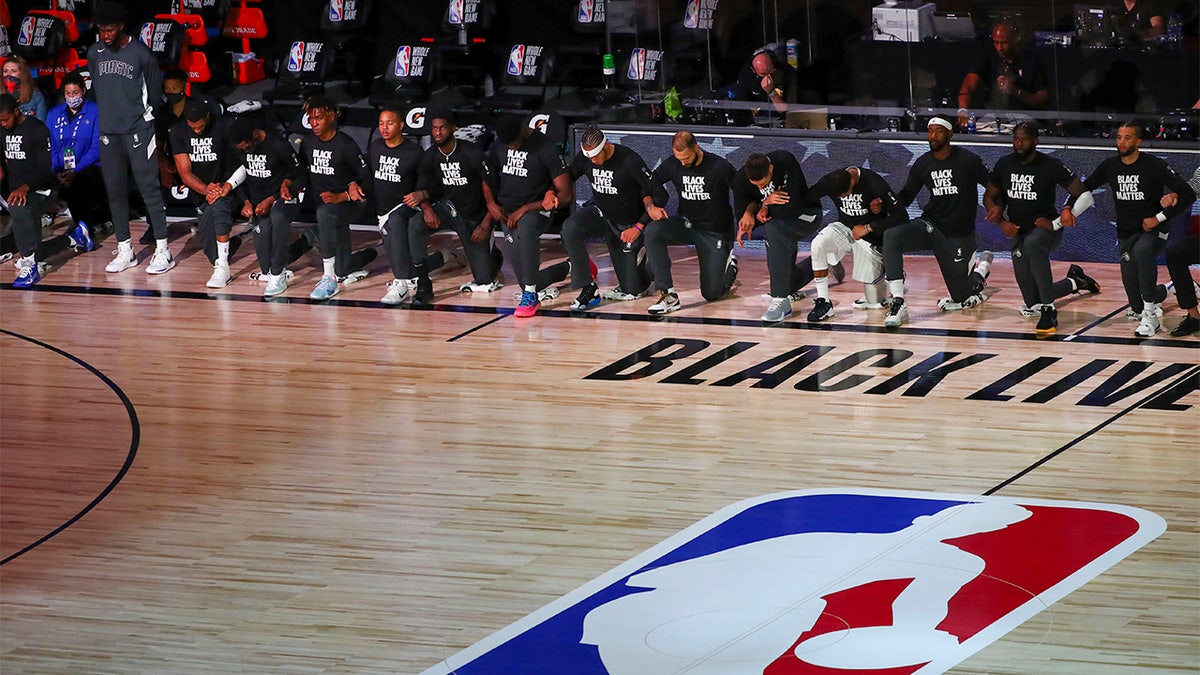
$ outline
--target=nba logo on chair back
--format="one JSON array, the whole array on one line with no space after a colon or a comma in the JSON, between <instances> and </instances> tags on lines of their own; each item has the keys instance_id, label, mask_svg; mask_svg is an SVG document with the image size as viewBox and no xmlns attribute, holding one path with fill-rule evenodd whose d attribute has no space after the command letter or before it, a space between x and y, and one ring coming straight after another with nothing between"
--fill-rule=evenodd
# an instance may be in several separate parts
<instances>
[{"instance_id":1,"label":"nba logo on chair back","mask_svg":"<svg viewBox=\"0 0 1200 675\"><path fill-rule=\"evenodd\" d=\"M286 67L289 72L299 73L303 70L305 51L305 42L298 41L293 43L289 51Z\"/></svg>"},{"instance_id":2,"label":"nba logo on chair back","mask_svg":"<svg viewBox=\"0 0 1200 675\"><path fill-rule=\"evenodd\" d=\"M448 9L448 23L452 25L458 25L463 23L463 6L464 0L451 0Z\"/></svg>"},{"instance_id":3,"label":"nba logo on chair back","mask_svg":"<svg viewBox=\"0 0 1200 675\"><path fill-rule=\"evenodd\" d=\"M153 22L148 22L143 24L139 33L139 38L142 43L149 47L152 46L156 28L156 24Z\"/></svg>"},{"instance_id":4,"label":"nba logo on chair back","mask_svg":"<svg viewBox=\"0 0 1200 675\"><path fill-rule=\"evenodd\" d=\"M685 11L684 22L684 27L689 28L697 28L699 24L700 6L700 0L688 0Z\"/></svg>"},{"instance_id":5,"label":"nba logo on chair back","mask_svg":"<svg viewBox=\"0 0 1200 675\"><path fill-rule=\"evenodd\" d=\"M412 51L412 46L404 45L397 48L394 73L396 77L406 77L409 75Z\"/></svg>"},{"instance_id":6,"label":"nba logo on chair back","mask_svg":"<svg viewBox=\"0 0 1200 675\"><path fill-rule=\"evenodd\" d=\"M512 76L522 76L524 69L525 52L526 48L525 45L514 45L511 50L506 69L507 73Z\"/></svg>"},{"instance_id":7,"label":"nba logo on chair back","mask_svg":"<svg viewBox=\"0 0 1200 675\"><path fill-rule=\"evenodd\" d=\"M37 19L33 16L26 16L21 22L17 39L17 44L24 46L32 46L36 31Z\"/></svg>"},{"instance_id":8,"label":"nba logo on chair back","mask_svg":"<svg viewBox=\"0 0 1200 675\"><path fill-rule=\"evenodd\" d=\"M628 79L634 81L639 81L643 79L645 75L646 55L646 50L641 47L632 49L627 75Z\"/></svg>"},{"instance_id":9,"label":"nba logo on chair back","mask_svg":"<svg viewBox=\"0 0 1200 675\"><path fill-rule=\"evenodd\" d=\"M727 507L427 671L425 675L519 672L525 675L572 673L648 674L687 672L727 673L924 675L948 670L1165 532L1165 520L1152 513L1132 507L1090 503L874 490L848 489L783 493L754 498Z\"/></svg>"},{"instance_id":10,"label":"nba logo on chair back","mask_svg":"<svg viewBox=\"0 0 1200 675\"><path fill-rule=\"evenodd\" d=\"M329 20L332 22L339 22L343 20L344 0L330 0L329 7Z\"/></svg>"},{"instance_id":11,"label":"nba logo on chair back","mask_svg":"<svg viewBox=\"0 0 1200 675\"><path fill-rule=\"evenodd\" d=\"M593 21L594 9L594 4L595 0L579 0L578 23L590 23Z\"/></svg>"}]
</instances>

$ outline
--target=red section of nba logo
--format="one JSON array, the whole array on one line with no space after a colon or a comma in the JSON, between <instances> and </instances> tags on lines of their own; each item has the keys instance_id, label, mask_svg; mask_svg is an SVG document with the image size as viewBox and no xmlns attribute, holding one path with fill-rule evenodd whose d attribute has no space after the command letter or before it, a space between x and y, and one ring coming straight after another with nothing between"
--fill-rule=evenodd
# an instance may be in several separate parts
<instances>
[{"instance_id":1,"label":"red section of nba logo","mask_svg":"<svg viewBox=\"0 0 1200 675\"><path fill-rule=\"evenodd\" d=\"M298 41L293 43L290 49L286 68L290 72L301 72L303 68L306 48L306 43L302 41Z\"/></svg>"},{"instance_id":2,"label":"red section of nba logo","mask_svg":"<svg viewBox=\"0 0 1200 675\"><path fill-rule=\"evenodd\" d=\"M510 76L521 76L523 72L525 56L525 45L514 45L511 49L506 71Z\"/></svg>"},{"instance_id":3,"label":"red section of nba logo","mask_svg":"<svg viewBox=\"0 0 1200 675\"><path fill-rule=\"evenodd\" d=\"M20 26L17 40L17 44L24 46L28 46L32 45L33 40L36 30L36 17L30 16L26 16L22 21Z\"/></svg>"},{"instance_id":4,"label":"red section of nba logo","mask_svg":"<svg viewBox=\"0 0 1200 675\"><path fill-rule=\"evenodd\" d=\"M408 77L410 70L412 47L405 45L397 49L394 74L398 77Z\"/></svg>"}]
</instances>

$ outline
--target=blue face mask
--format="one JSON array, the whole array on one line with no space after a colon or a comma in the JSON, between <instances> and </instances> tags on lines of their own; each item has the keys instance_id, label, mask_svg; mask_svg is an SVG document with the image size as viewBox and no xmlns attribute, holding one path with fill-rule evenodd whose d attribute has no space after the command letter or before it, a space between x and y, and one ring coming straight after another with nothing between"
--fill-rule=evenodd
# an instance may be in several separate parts
<instances>
[{"instance_id":1,"label":"blue face mask","mask_svg":"<svg viewBox=\"0 0 1200 675\"><path fill-rule=\"evenodd\" d=\"M77 109L81 107L84 101L83 95L78 97L65 97L65 102L70 109Z\"/></svg>"}]
</instances>

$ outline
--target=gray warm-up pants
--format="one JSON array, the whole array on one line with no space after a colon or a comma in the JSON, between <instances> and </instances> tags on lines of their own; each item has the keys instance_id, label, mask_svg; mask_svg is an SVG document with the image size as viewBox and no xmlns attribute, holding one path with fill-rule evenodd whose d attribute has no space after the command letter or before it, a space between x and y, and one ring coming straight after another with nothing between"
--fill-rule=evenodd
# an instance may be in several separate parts
<instances>
[{"instance_id":1,"label":"gray warm-up pants","mask_svg":"<svg viewBox=\"0 0 1200 675\"><path fill-rule=\"evenodd\" d=\"M128 178L130 173L147 209L147 219L153 231L155 239L167 239L167 229L165 207L160 188L158 161L156 155L156 144L153 126L148 123L143 129L127 134L101 134L100 159L117 242L130 240L128 193Z\"/></svg>"},{"instance_id":2,"label":"gray warm-up pants","mask_svg":"<svg viewBox=\"0 0 1200 675\"><path fill-rule=\"evenodd\" d=\"M656 289L663 293L674 286L671 271L671 262L667 246L693 244L699 261L701 293L705 300L714 301L725 295L731 287L736 273L736 268L730 264L732 257L732 241L718 233L695 229L688 220L680 216L675 216L666 219L652 222L645 229L644 236L647 253Z\"/></svg>"},{"instance_id":3,"label":"gray warm-up pants","mask_svg":"<svg viewBox=\"0 0 1200 675\"><path fill-rule=\"evenodd\" d=\"M291 262L288 243L292 224L300 212L301 208L299 203L288 203L281 201L276 201L265 218L258 219L254 229L255 233L254 240L257 258L262 272L275 275L282 274L287 264Z\"/></svg>"},{"instance_id":4,"label":"gray warm-up pants","mask_svg":"<svg viewBox=\"0 0 1200 675\"><path fill-rule=\"evenodd\" d=\"M642 256L643 242L641 237L628 246L620 238L621 231L633 225L614 224L592 203L578 210L565 221L562 228L561 238L571 263L572 288L579 289L592 283L586 239L598 237L603 237L607 246L619 286L625 293L638 294L645 290L649 282L643 261L640 265L638 260Z\"/></svg>"},{"instance_id":5,"label":"gray warm-up pants","mask_svg":"<svg viewBox=\"0 0 1200 675\"><path fill-rule=\"evenodd\" d=\"M211 264L215 264L217 260L217 238L221 236L228 236L232 229L232 217L233 201L231 197L226 196L217 199L213 203L203 202L198 208L200 215L197 226L197 235L201 242L205 254Z\"/></svg>"},{"instance_id":6,"label":"gray warm-up pants","mask_svg":"<svg viewBox=\"0 0 1200 675\"><path fill-rule=\"evenodd\" d=\"M1014 273L1025 306L1032 307L1037 304L1052 304L1055 299L1068 295L1075 290L1070 281L1066 279L1054 282L1050 264L1050 254L1059 244L1063 235L1063 230L1053 231L1035 227L1018 234L1012 249L1012 261Z\"/></svg>"},{"instance_id":7,"label":"gray warm-up pants","mask_svg":"<svg viewBox=\"0 0 1200 675\"><path fill-rule=\"evenodd\" d=\"M1141 231L1118 241L1121 277L1131 309L1135 312L1143 311L1145 302L1157 302L1159 295L1157 278L1158 276L1157 257L1167 245L1168 237L1166 232L1151 232Z\"/></svg>"},{"instance_id":8,"label":"gray warm-up pants","mask_svg":"<svg viewBox=\"0 0 1200 675\"><path fill-rule=\"evenodd\" d=\"M24 205L15 205L10 203L8 207L11 218L13 237L19 254L24 258L35 254L41 241L41 216L48 211L51 201L49 196L32 190L26 194L26 201Z\"/></svg>"},{"instance_id":9,"label":"gray warm-up pants","mask_svg":"<svg viewBox=\"0 0 1200 675\"><path fill-rule=\"evenodd\" d=\"M903 253L932 249L952 301L960 303L983 290L986 280L973 270L976 242L974 232L962 237L950 237L923 217L887 229L883 236L883 261L886 279L890 281L902 280L904 276Z\"/></svg>"},{"instance_id":10,"label":"gray warm-up pants","mask_svg":"<svg viewBox=\"0 0 1200 675\"><path fill-rule=\"evenodd\" d=\"M821 227L821 209L817 208L805 209L797 218L772 218L766 222L767 260L770 283L770 295L775 298L784 298L813 280L811 259L807 256L797 263L797 248L799 241L813 235Z\"/></svg>"},{"instance_id":11,"label":"gray warm-up pants","mask_svg":"<svg viewBox=\"0 0 1200 675\"><path fill-rule=\"evenodd\" d=\"M465 220L451 201L442 199L431 206L442 223L439 229L451 229L458 235L472 273L474 283L484 285L494 281L499 270L493 253L494 243L490 231L486 240L477 244L470 238L478 223ZM418 211L409 217L407 222L408 246L414 264L418 265L425 264L429 258L428 249L428 239L435 230L429 228L422 211Z\"/></svg>"}]
</instances>

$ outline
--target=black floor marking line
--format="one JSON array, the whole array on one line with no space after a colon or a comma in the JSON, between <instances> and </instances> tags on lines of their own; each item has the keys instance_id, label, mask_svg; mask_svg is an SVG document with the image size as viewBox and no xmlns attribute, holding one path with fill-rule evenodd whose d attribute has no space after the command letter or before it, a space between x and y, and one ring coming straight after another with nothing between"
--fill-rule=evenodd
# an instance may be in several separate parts
<instances>
[{"instance_id":1,"label":"black floor marking line","mask_svg":"<svg viewBox=\"0 0 1200 675\"><path fill-rule=\"evenodd\" d=\"M541 317L648 322L677 323L683 325L705 325L778 330L805 330L835 332L868 333L915 336L1047 342L1064 342L1131 346L1149 346L1179 349L1200 349L1200 341L1157 338L1086 336L1076 334L1039 337L1032 332L992 331L922 328L909 325L893 332L880 325L856 325L812 323L801 320L768 324L760 320L686 316L677 314L658 315L543 309L536 316ZM382 304L378 301L333 299L324 301L280 296L270 298L254 295L212 292L178 291L158 291L151 289L129 289L94 287L52 286L42 284L24 291L54 292L131 297L147 297L271 303L383 309L393 311L437 311L484 314L511 315L514 308L461 305L438 303L434 305L402 309ZM1113 317L1115 312L1100 321Z\"/></svg>"},{"instance_id":2,"label":"black floor marking line","mask_svg":"<svg viewBox=\"0 0 1200 675\"><path fill-rule=\"evenodd\" d=\"M1109 314L1098 319L1078 330L1064 337L1064 341L1073 341L1077 340L1079 336L1122 313L1130 306L1127 304L1120 307Z\"/></svg>"},{"instance_id":3,"label":"black floor marking line","mask_svg":"<svg viewBox=\"0 0 1200 675\"><path fill-rule=\"evenodd\" d=\"M501 314L485 322L447 340L447 342L453 342L470 335L475 332L487 327L509 316L508 314Z\"/></svg>"},{"instance_id":4,"label":"black floor marking line","mask_svg":"<svg viewBox=\"0 0 1200 675\"><path fill-rule=\"evenodd\" d=\"M1191 378L1200 375L1200 365L1190 369L1166 385L1155 389L1145 397L1057 449L982 494L988 497L1023 477L1115 422L1124 416L1140 407L1153 398Z\"/></svg>"},{"instance_id":5,"label":"black floor marking line","mask_svg":"<svg viewBox=\"0 0 1200 675\"><path fill-rule=\"evenodd\" d=\"M127 411L131 426L131 441L124 464L106 487L88 504L70 519L36 541L0 561L1 566L28 552L52 538L79 520L108 496L123 479L130 469L135 458L140 439L140 427L136 411L130 400L120 387L103 373L85 361L63 350L30 337L0 328L0 333L26 341L54 352L72 361L86 369L107 385L118 397Z\"/></svg>"}]
</instances>

